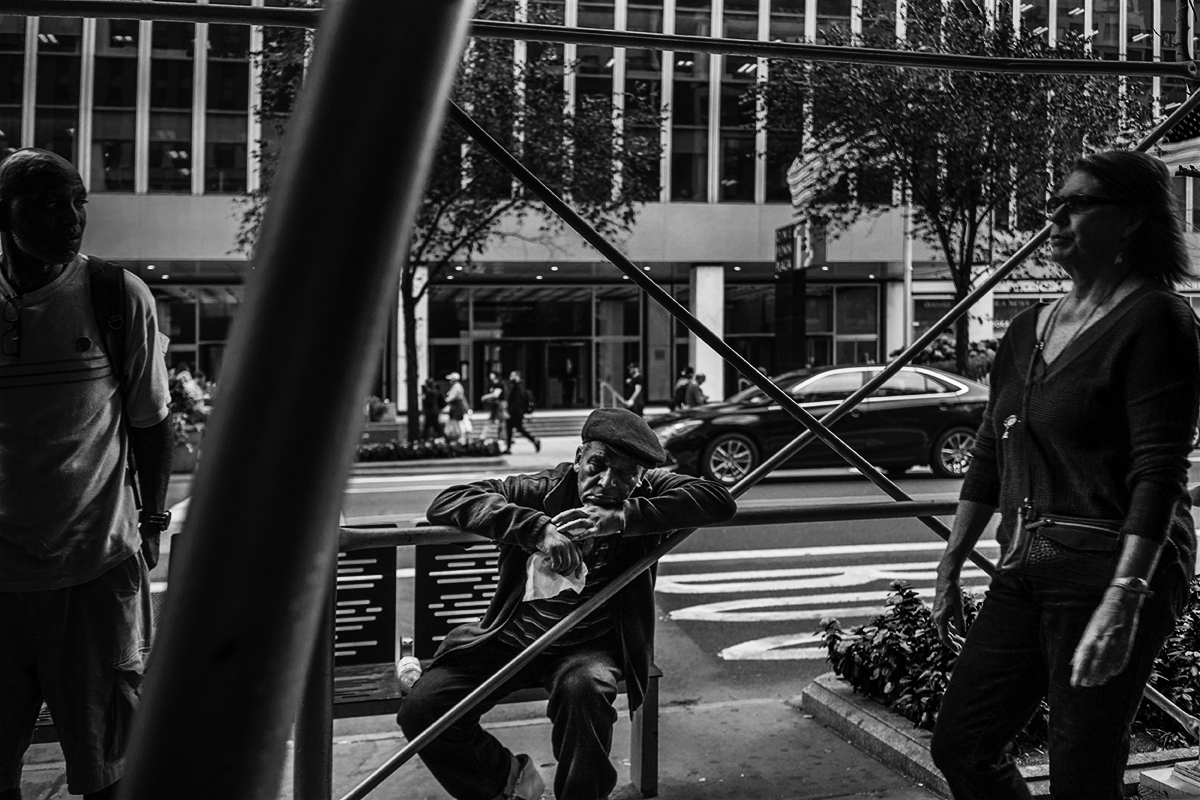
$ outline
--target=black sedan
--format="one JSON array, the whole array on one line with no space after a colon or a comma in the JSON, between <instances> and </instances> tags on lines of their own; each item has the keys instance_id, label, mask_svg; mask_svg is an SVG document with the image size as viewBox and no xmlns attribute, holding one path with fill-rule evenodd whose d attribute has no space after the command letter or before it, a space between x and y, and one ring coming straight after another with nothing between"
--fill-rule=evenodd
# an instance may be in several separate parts
<instances>
[{"instance_id":1,"label":"black sedan","mask_svg":"<svg viewBox=\"0 0 1200 800\"><path fill-rule=\"evenodd\" d=\"M987 386L928 367L905 367L835 424L831 430L873 464L896 476L917 465L928 465L936 476L963 477L971 461L970 451L989 395ZM678 471L699 475L732 485L806 429L758 388L750 388L729 398L648 420ZM792 372L771 379L819 420L883 368L878 366L830 366ZM790 468L819 468L845 466L846 462L824 443L816 439L780 466Z\"/></svg>"}]
</instances>

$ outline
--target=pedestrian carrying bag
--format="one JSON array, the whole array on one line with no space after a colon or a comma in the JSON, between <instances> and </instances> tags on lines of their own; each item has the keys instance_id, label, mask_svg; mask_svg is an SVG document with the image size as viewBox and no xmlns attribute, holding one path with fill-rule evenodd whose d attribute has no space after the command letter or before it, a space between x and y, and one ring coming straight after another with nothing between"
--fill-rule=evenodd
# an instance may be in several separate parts
<instances>
[{"instance_id":1,"label":"pedestrian carrying bag","mask_svg":"<svg viewBox=\"0 0 1200 800\"><path fill-rule=\"evenodd\" d=\"M1028 410L1035 364L1040 361L1045 342L1039 339L1027 370L1020 418L1006 420L1004 438L1009 440L1023 492L1023 501L1018 510L1013 535L997 566L999 573L1051 579L1090 586L1107 587L1115 573L1121 546L1123 521L1082 518L1037 509L1032 502L1033 486L1031 452L1037 445L1028 424Z\"/></svg>"}]
</instances>

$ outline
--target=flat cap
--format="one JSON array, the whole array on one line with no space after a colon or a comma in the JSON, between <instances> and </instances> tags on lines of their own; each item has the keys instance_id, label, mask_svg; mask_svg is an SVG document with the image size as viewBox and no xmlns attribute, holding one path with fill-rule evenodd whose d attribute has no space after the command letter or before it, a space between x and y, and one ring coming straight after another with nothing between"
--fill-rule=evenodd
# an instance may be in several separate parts
<instances>
[{"instance_id":1,"label":"flat cap","mask_svg":"<svg viewBox=\"0 0 1200 800\"><path fill-rule=\"evenodd\" d=\"M583 425L581 437L584 442L595 441L603 442L628 456L644 466L651 467L666 462L666 454L656 436L641 416L626 409L616 408L599 408L592 412Z\"/></svg>"}]
</instances>

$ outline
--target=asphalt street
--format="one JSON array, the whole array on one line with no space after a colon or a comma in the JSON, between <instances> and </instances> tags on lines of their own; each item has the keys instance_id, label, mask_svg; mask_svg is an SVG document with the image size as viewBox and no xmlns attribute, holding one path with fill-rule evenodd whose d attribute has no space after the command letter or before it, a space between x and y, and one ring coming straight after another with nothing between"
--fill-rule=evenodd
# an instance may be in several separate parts
<instances>
[{"instance_id":1,"label":"asphalt street","mask_svg":"<svg viewBox=\"0 0 1200 800\"><path fill-rule=\"evenodd\" d=\"M815 676L828 671L822 644L815 632L824 620L837 619L845 629L869 621L882 610L891 581L903 580L930 597L934 582L934 569L942 548L940 539L915 519L776 525L751 528L712 528L699 531L661 562L656 592L660 622L660 652L668 644L691 653L685 681L669 680L663 690L683 703L694 697L789 697ZM418 475L360 475L351 478L346 488L344 510L349 521L365 523L385 520L414 521L421 518L432 497L448 485L494 476L491 471L471 473L436 472ZM826 503L882 498L880 491L850 469L787 473L788 477L768 479L741 498L742 506L782 502ZM935 478L926 471L915 470L899 481L901 488L917 500L954 500L960 482ZM402 547L398 565L399 620L411 619L412 552ZM979 570L966 571L966 585L981 592L987 581ZM994 560L998 553L989 529L980 545L981 552ZM176 482L175 501L187 494L183 482ZM1200 481L1200 469L1193 465L1192 482ZM165 588L161 574L155 588Z\"/></svg>"}]
</instances>

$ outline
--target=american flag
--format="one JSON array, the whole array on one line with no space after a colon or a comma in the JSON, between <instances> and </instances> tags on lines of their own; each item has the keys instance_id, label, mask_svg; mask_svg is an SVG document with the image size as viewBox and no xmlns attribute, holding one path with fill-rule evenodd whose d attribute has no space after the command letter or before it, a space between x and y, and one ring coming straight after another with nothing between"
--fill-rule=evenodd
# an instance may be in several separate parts
<instances>
[{"instance_id":1,"label":"american flag","mask_svg":"<svg viewBox=\"0 0 1200 800\"><path fill-rule=\"evenodd\" d=\"M1200 164L1200 107L1191 111L1162 138L1157 146L1156 153L1176 175L1179 169L1194 169L1195 165Z\"/></svg>"},{"instance_id":2,"label":"american flag","mask_svg":"<svg viewBox=\"0 0 1200 800\"><path fill-rule=\"evenodd\" d=\"M851 147L848 143L834 144L826 143L825 146L807 150L794 160L788 169L786 177L791 196L794 219L807 219L809 206L820 191L828 187L818 185L817 178L828 162L840 160Z\"/></svg>"}]
</instances>

